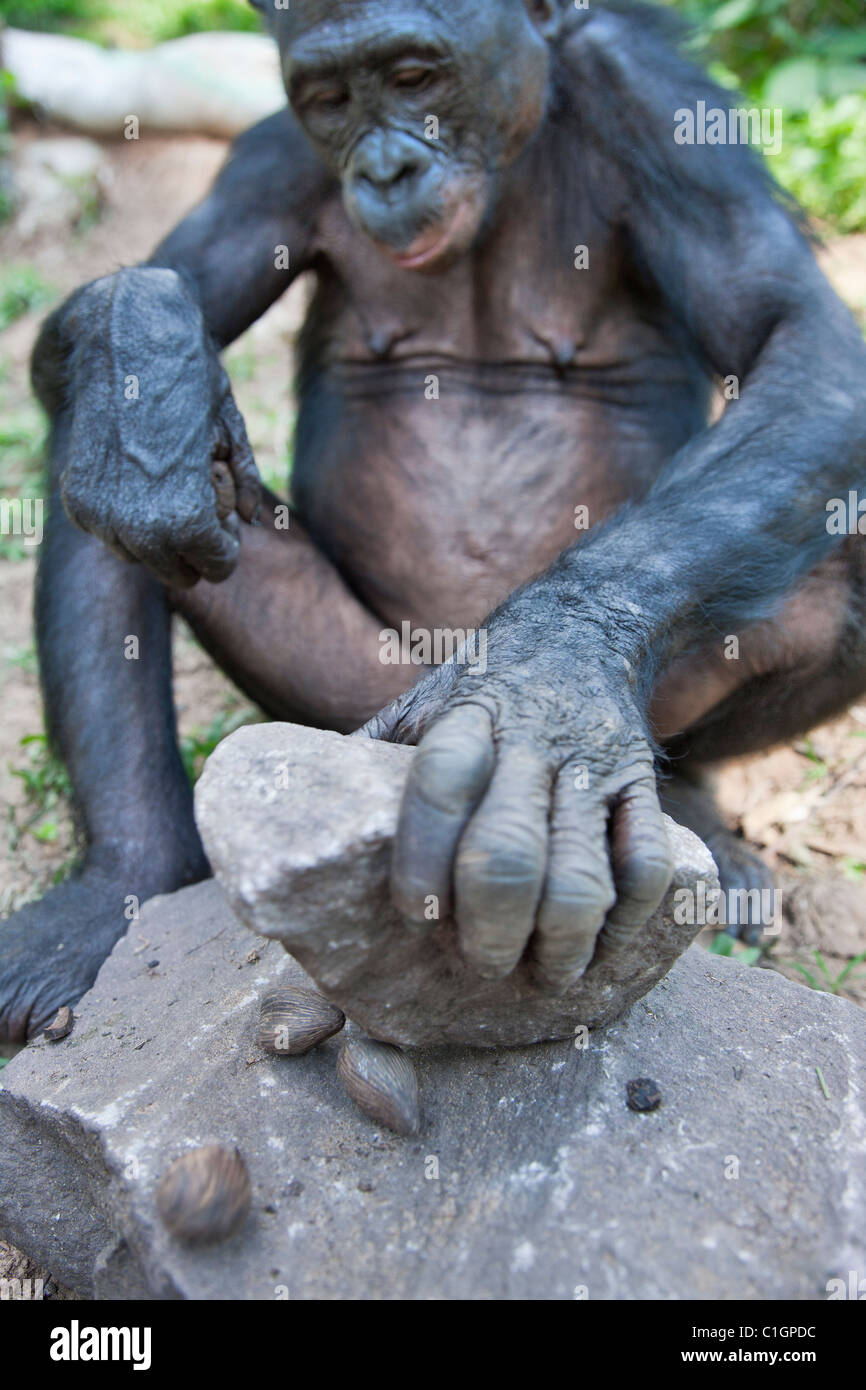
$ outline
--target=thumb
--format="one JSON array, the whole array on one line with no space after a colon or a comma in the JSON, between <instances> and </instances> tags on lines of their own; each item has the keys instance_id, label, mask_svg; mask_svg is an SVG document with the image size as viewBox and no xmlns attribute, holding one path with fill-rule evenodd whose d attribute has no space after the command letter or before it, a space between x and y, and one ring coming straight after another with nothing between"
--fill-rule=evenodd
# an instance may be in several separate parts
<instances>
[{"instance_id":1,"label":"thumb","mask_svg":"<svg viewBox=\"0 0 866 1390\"><path fill-rule=\"evenodd\" d=\"M459 668L450 660L422 678L412 687L376 714L351 736L368 738L396 743L414 745L420 740L432 720L443 710L459 673Z\"/></svg>"}]
</instances>

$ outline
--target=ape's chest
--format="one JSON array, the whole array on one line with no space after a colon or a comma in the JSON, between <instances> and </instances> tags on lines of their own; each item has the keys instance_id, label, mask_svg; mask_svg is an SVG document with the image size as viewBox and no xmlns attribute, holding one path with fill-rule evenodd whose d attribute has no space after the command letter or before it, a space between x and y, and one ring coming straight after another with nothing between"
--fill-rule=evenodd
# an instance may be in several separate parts
<instances>
[{"instance_id":1,"label":"ape's chest","mask_svg":"<svg viewBox=\"0 0 866 1390\"><path fill-rule=\"evenodd\" d=\"M431 275L401 270L365 239L338 226L330 230L329 264L321 275L310 324L320 361L402 366L439 360L486 365L530 365L561 373L583 366L614 366L638 356L660 333L649 325L645 306L632 302L613 246L598 237L592 247L574 238L576 234L560 235L552 246L514 226L452 265Z\"/></svg>"}]
</instances>

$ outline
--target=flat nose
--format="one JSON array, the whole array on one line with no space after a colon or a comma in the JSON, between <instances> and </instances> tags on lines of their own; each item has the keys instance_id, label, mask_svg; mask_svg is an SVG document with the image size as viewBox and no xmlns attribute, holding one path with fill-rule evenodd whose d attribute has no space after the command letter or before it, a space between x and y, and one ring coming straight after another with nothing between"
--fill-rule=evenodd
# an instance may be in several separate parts
<instances>
[{"instance_id":1,"label":"flat nose","mask_svg":"<svg viewBox=\"0 0 866 1390\"><path fill-rule=\"evenodd\" d=\"M387 194L401 185L418 176L428 168L430 161L417 141L403 134L375 132L362 141L354 155L352 171L356 180L361 180L372 186L379 194Z\"/></svg>"}]
</instances>

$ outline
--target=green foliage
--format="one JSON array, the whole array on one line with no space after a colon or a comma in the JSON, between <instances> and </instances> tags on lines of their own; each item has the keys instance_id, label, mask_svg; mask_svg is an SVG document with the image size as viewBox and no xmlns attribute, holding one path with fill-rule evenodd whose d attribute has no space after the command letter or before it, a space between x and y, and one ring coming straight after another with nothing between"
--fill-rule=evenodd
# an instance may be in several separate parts
<instances>
[{"instance_id":1,"label":"green foliage","mask_svg":"<svg viewBox=\"0 0 866 1390\"><path fill-rule=\"evenodd\" d=\"M185 769L191 784L195 784L201 774L206 760L221 741L243 725L259 721L261 717L252 707L241 706L231 697L225 707L214 719L206 729L197 729L181 737L180 750Z\"/></svg>"},{"instance_id":2,"label":"green foliage","mask_svg":"<svg viewBox=\"0 0 866 1390\"><path fill-rule=\"evenodd\" d=\"M784 111L782 151L770 161L773 173L813 215L836 225L842 231L866 230L866 27L862 0L724 0L667 0L694 24L695 47L711 64L715 77L727 85L737 86L758 106Z\"/></svg>"},{"instance_id":3,"label":"green foliage","mask_svg":"<svg viewBox=\"0 0 866 1390\"><path fill-rule=\"evenodd\" d=\"M197 32L217 30L235 30L257 32L261 29L260 17L246 0L180 0L165 0L159 7L164 12L155 27L155 37L161 41Z\"/></svg>"},{"instance_id":4,"label":"green foliage","mask_svg":"<svg viewBox=\"0 0 866 1390\"><path fill-rule=\"evenodd\" d=\"M33 30L53 30L93 18L105 8L105 0L0 0L0 13L9 25Z\"/></svg>"},{"instance_id":5,"label":"green foliage","mask_svg":"<svg viewBox=\"0 0 866 1390\"><path fill-rule=\"evenodd\" d=\"M819 951L815 950L812 954L820 974L815 974L802 965L795 961L789 962L797 971L803 975L812 988L836 995L848 979L853 976L854 969L866 961L866 951L850 959L846 965L837 976L833 977L823 957ZM861 975L853 977L859 979Z\"/></svg>"},{"instance_id":6,"label":"green foliage","mask_svg":"<svg viewBox=\"0 0 866 1390\"><path fill-rule=\"evenodd\" d=\"M35 30L62 31L101 42L106 40L144 44L156 43L202 31L221 30L261 31L261 17L246 0L136 0L134 5L125 0L0 0L0 13L10 25Z\"/></svg>"},{"instance_id":7,"label":"green foliage","mask_svg":"<svg viewBox=\"0 0 866 1390\"><path fill-rule=\"evenodd\" d=\"M17 319L25 314L44 307L56 298L56 292L31 265L10 265L0 271L0 333Z\"/></svg>"},{"instance_id":8,"label":"green foliage","mask_svg":"<svg viewBox=\"0 0 866 1390\"><path fill-rule=\"evenodd\" d=\"M724 931L717 933L709 947L710 953L736 958L742 964L748 966L755 966L760 962L764 953L763 946L746 946L736 941L732 935Z\"/></svg>"},{"instance_id":9,"label":"green foliage","mask_svg":"<svg viewBox=\"0 0 866 1390\"><path fill-rule=\"evenodd\" d=\"M782 150L773 164L777 177L813 215L833 223L843 232L866 231L866 95L847 94L833 101L820 100L804 115L786 116Z\"/></svg>"},{"instance_id":10,"label":"green foliage","mask_svg":"<svg viewBox=\"0 0 866 1390\"><path fill-rule=\"evenodd\" d=\"M28 831L39 841L55 841L59 833L59 822L49 814L59 807L65 819L65 804L71 796L71 786L65 766L52 751L45 733L27 735L19 741L28 754L25 765L10 770L23 784L27 814L22 824L16 820L12 826L12 849L16 847L22 834Z\"/></svg>"},{"instance_id":11,"label":"green foliage","mask_svg":"<svg viewBox=\"0 0 866 1390\"><path fill-rule=\"evenodd\" d=\"M12 148L12 138L10 133L8 108L12 104L14 92L14 80L11 73L0 67L0 224L10 218L14 209L10 178L7 164Z\"/></svg>"}]
</instances>

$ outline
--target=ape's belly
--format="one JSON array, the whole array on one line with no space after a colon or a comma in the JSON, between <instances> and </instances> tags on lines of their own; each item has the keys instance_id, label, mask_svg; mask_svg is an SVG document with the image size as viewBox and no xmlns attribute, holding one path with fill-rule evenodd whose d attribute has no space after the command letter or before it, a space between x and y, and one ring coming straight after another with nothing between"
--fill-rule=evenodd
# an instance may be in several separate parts
<instances>
[{"instance_id":1,"label":"ape's belly","mask_svg":"<svg viewBox=\"0 0 866 1390\"><path fill-rule=\"evenodd\" d=\"M428 626L473 626L518 585L543 569L565 548L625 500L643 491L666 459L704 424L702 395L683 374L661 383L609 371L561 376L544 367L485 366L483 370L431 364L424 366L340 366L320 375L301 401L292 495L304 522L365 603L392 626L405 619Z\"/></svg>"}]
</instances>

